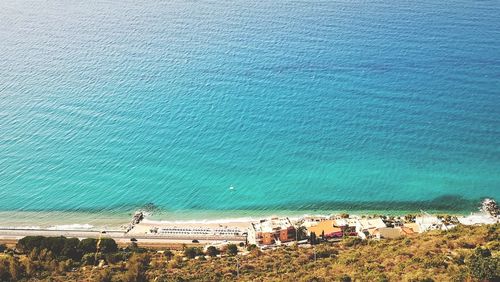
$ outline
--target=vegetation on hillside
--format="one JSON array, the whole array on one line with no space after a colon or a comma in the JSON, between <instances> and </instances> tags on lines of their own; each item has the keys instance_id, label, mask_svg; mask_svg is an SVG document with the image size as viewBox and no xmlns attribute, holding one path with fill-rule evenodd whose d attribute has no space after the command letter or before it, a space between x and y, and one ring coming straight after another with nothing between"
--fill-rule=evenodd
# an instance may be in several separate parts
<instances>
[{"instance_id":1,"label":"vegetation on hillside","mask_svg":"<svg viewBox=\"0 0 500 282\"><path fill-rule=\"evenodd\" d=\"M126 281L326 281L500 281L500 224L486 226L461 226L449 231L434 231L410 237L390 240L371 240L365 241L354 238L347 238L338 243L322 243L312 248L305 248L297 246L282 247L275 250L261 251L253 245L246 248L229 245L220 250L213 247L204 252L199 248L186 248L182 251L165 250L161 252L137 248L116 250L114 242L108 241L109 248L100 247L104 251L97 256L102 266L97 268L98 262L87 258L94 255L96 241L59 238L28 237L19 241L17 248L22 254L15 254L13 250L7 250L0 258L0 281L26 281L33 279L44 281Z\"/></svg>"}]
</instances>

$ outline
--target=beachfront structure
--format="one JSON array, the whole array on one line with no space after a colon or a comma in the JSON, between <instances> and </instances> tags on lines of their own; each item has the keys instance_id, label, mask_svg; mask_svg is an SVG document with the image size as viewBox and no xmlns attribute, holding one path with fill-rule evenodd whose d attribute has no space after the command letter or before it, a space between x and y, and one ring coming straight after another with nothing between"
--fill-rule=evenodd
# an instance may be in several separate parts
<instances>
[{"instance_id":1,"label":"beachfront structure","mask_svg":"<svg viewBox=\"0 0 500 282\"><path fill-rule=\"evenodd\" d=\"M424 213L424 214L415 218L415 222L418 227L418 231L416 232L422 233L431 230L442 230L442 229L446 230L446 228L442 221L437 217L435 216Z\"/></svg>"},{"instance_id":2,"label":"beachfront structure","mask_svg":"<svg viewBox=\"0 0 500 282\"><path fill-rule=\"evenodd\" d=\"M458 217L458 220L461 224L466 225L473 225L492 224L499 223L499 218L497 217L491 216L489 213L483 212L479 213L472 213L468 216L464 217Z\"/></svg>"},{"instance_id":3,"label":"beachfront structure","mask_svg":"<svg viewBox=\"0 0 500 282\"><path fill-rule=\"evenodd\" d=\"M363 239L371 238L375 236L375 230L378 229L387 227L385 223L384 223L382 219L377 217L378 218L365 218L357 219L356 224L356 231L359 237Z\"/></svg>"},{"instance_id":4,"label":"beachfront structure","mask_svg":"<svg viewBox=\"0 0 500 282\"><path fill-rule=\"evenodd\" d=\"M329 219L325 219L313 223L308 226L306 226L308 235L310 235L313 231L318 237L324 232L326 238L330 238L348 236L357 236L356 228L356 224L358 220L358 217L348 218L343 218L339 216L334 216Z\"/></svg>"},{"instance_id":5,"label":"beachfront structure","mask_svg":"<svg viewBox=\"0 0 500 282\"><path fill-rule=\"evenodd\" d=\"M325 220L318 222L315 226L311 226L307 228L309 235L315 232L316 236L320 236L324 235L324 238L339 238L343 237L343 230L341 227L337 227L336 225L336 221L334 220Z\"/></svg>"},{"instance_id":6,"label":"beachfront structure","mask_svg":"<svg viewBox=\"0 0 500 282\"><path fill-rule=\"evenodd\" d=\"M336 219L334 225L336 227L338 227L342 229L344 237L345 236L357 236L356 227L357 218L350 218L344 219L346 218L342 219Z\"/></svg>"},{"instance_id":7,"label":"beachfront structure","mask_svg":"<svg viewBox=\"0 0 500 282\"><path fill-rule=\"evenodd\" d=\"M388 227L384 227L382 228L378 228L373 231L372 234L373 237L379 239L396 239L405 236L410 236L416 233L411 228L405 227L396 227L392 228Z\"/></svg>"},{"instance_id":8,"label":"beachfront structure","mask_svg":"<svg viewBox=\"0 0 500 282\"><path fill-rule=\"evenodd\" d=\"M158 228L155 233L159 235L170 236L243 236L243 231L238 228L232 227L220 227L216 228L200 227L165 227L163 228Z\"/></svg>"},{"instance_id":9,"label":"beachfront structure","mask_svg":"<svg viewBox=\"0 0 500 282\"><path fill-rule=\"evenodd\" d=\"M344 217L338 216L332 217L332 219L335 219L336 225L337 226L339 227L346 226L354 227L355 228L358 222L361 217L355 215L353 216L348 217Z\"/></svg>"},{"instance_id":10,"label":"beachfront structure","mask_svg":"<svg viewBox=\"0 0 500 282\"><path fill-rule=\"evenodd\" d=\"M261 245L271 245L275 244L279 245L282 243L289 242L295 240L296 232L295 228L288 217L283 218L273 218L262 220L257 223L252 223L248 233L248 241L250 244Z\"/></svg>"},{"instance_id":11,"label":"beachfront structure","mask_svg":"<svg viewBox=\"0 0 500 282\"><path fill-rule=\"evenodd\" d=\"M420 228L418 224L413 222L407 222L409 223L404 223L403 227L410 229L414 232L417 233L421 233L420 230Z\"/></svg>"},{"instance_id":12,"label":"beachfront structure","mask_svg":"<svg viewBox=\"0 0 500 282\"><path fill-rule=\"evenodd\" d=\"M345 226L351 226L355 227L357 222L359 218L358 217L354 217L344 218L338 217L333 219L335 219L336 226L340 226L338 227Z\"/></svg>"},{"instance_id":13,"label":"beachfront structure","mask_svg":"<svg viewBox=\"0 0 500 282\"><path fill-rule=\"evenodd\" d=\"M314 226L321 222L328 219L328 217L324 216L306 216L301 219L301 223L300 225L307 228Z\"/></svg>"}]
</instances>

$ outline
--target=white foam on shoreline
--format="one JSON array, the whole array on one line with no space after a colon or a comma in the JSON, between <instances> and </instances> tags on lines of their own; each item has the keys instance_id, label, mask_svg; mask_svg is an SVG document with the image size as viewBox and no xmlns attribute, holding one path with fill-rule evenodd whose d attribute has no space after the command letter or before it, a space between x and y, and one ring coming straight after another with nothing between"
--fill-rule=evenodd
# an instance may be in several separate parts
<instances>
[{"instance_id":1,"label":"white foam on shoreline","mask_svg":"<svg viewBox=\"0 0 500 282\"><path fill-rule=\"evenodd\" d=\"M170 218L165 214L160 214L146 217L141 223L149 225L201 225L218 224L222 225L227 224L248 224L258 222L261 220L276 217L287 217L292 221L296 221L306 217L328 217L332 215L338 215L342 213L340 212L329 211L331 212L319 213L312 212L303 214L291 212L288 216L286 213L267 214L262 214L243 217L233 217L217 218L212 215L207 218L178 219ZM85 231L100 228L108 229L109 228L119 230L130 221L130 217L124 215L123 220L119 220L111 226L117 226L112 228L109 225L110 221L104 221L101 223L95 222L98 220L92 220L90 221L86 218L81 221L89 223L73 223L69 222L60 224L56 221L46 225L41 226L24 222L25 225L17 225L11 223L0 227L0 229L23 230L21 229L44 230L78 230ZM364 212L358 211L347 212L352 216L368 215L373 213L373 211L368 211ZM78 221L76 217L74 221ZM176 215L169 215L174 217ZM161 217L167 217L166 219Z\"/></svg>"},{"instance_id":2,"label":"white foam on shoreline","mask_svg":"<svg viewBox=\"0 0 500 282\"><path fill-rule=\"evenodd\" d=\"M248 222L248 223L253 222L260 220L260 217L259 219L248 217L244 217L246 218L236 218L214 219L203 219L181 220L169 220L145 219L140 223L153 224L219 224L239 222L245 223Z\"/></svg>"},{"instance_id":3,"label":"white foam on shoreline","mask_svg":"<svg viewBox=\"0 0 500 282\"><path fill-rule=\"evenodd\" d=\"M285 215L271 215L255 217L246 217L232 218L210 219L197 219L175 220L170 220L154 219L146 218L140 223L151 224L216 224L239 223L246 223L257 222L263 219L267 219L277 217L287 217L291 220L298 220L305 217L327 217L331 215L323 214L316 214L314 215L304 214L302 215L287 216Z\"/></svg>"},{"instance_id":4,"label":"white foam on shoreline","mask_svg":"<svg viewBox=\"0 0 500 282\"><path fill-rule=\"evenodd\" d=\"M43 228L39 226L0 226L0 229L10 229L15 230L20 229L18 230L28 229L32 229L36 230L41 229Z\"/></svg>"},{"instance_id":5,"label":"white foam on shoreline","mask_svg":"<svg viewBox=\"0 0 500 282\"><path fill-rule=\"evenodd\" d=\"M60 231L67 230L80 230L84 231L89 230L91 230L96 227L90 224L64 224L62 225L52 225L47 227L37 226L29 226L31 225L25 226L0 226L0 229L13 230L56 230Z\"/></svg>"},{"instance_id":6,"label":"white foam on shoreline","mask_svg":"<svg viewBox=\"0 0 500 282\"><path fill-rule=\"evenodd\" d=\"M94 228L94 226L89 224L69 224L65 225L59 225L51 226L46 229L50 230L89 230L93 228Z\"/></svg>"}]
</instances>

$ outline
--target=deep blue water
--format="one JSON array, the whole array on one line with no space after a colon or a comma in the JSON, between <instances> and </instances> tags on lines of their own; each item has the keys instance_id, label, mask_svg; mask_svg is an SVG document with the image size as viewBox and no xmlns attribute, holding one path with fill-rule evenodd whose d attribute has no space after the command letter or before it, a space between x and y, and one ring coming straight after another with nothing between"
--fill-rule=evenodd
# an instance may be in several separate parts
<instances>
[{"instance_id":1,"label":"deep blue water","mask_svg":"<svg viewBox=\"0 0 500 282\"><path fill-rule=\"evenodd\" d=\"M408 210L428 209L461 211L473 209L480 197L500 197L500 2L494 1L351 1L173 1L27 1L3 0L0 4L0 211L128 210L150 202L172 213L235 210L241 214L270 210L318 210L365 209Z\"/></svg>"}]
</instances>

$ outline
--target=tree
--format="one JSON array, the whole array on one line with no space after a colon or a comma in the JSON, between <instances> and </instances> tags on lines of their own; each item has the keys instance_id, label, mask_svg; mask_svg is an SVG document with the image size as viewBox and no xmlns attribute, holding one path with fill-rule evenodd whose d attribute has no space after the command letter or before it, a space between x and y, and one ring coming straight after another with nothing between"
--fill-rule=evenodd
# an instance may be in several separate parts
<instances>
[{"instance_id":1,"label":"tree","mask_svg":"<svg viewBox=\"0 0 500 282\"><path fill-rule=\"evenodd\" d=\"M228 245L227 246L227 252L230 256L234 256L237 255L238 251L238 247L234 244L230 244Z\"/></svg>"},{"instance_id":2,"label":"tree","mask_svg":"<svg viewBox=\"0 0 500 282\"><path fill-rule=\"evenodd\" d=\"M114 239L110 238L102 238L99 247L100 245L100 251L103 253L113 253L117 251L118 249L117 243L116 243Z\"/></svg>"},{"instance_id":3,"label":"tree","mask_svg":"<svg viewBox=\"0 0 500 282\"><path fill-rule=\"evenodd\" d=\"M189 247L184 250L184 255L189 258L192 259L199 255L203 254L203 251L202 253L201 249L194 247Z\"/></svg>"},{"instance_id":4,"label":"tree","mask_svg":"<svg viewBox=\"0 0 500 282\"><path fill-rule=\"evenodd\" d=\"M259 248L254 244L252 244L247 247L247 251L252 251L254 249Z\"/></svg>"},{"instance_id":5,"label":"tree","mask_svg":"<svg viewBox=\"0 0 500 282\"><path fill-rule=\"evenodd\" d=\"M72 259L73 260L78 261L81 259L82 253L78 248L80 242L78 238L68 238L64 243L64 244L63 248L61 252L61 256Z\"/></svg>"},{"instance_id":6,"label":"tree","mask_svg":"<svg viewBox=\"0 0 500 282\"><path fill-rule=\"evenodd\" d=\"M213 246L209 246L207 249L207 255L211 256L209 257L214 257L218 255L219 254L219 250L215 247Z\"/></svg>"},{"instance_id":7,"label":"tree","mask_svg":"<svg viewBox=\"0 0 500 282\"><path fill-rule=\"evenodd\" d=\"M62 236L60 237L47 237L43 238L41 247L43 250L43 248L47 249L51 251L55 257L57 257L61 256L63 250L66 242L67 240L68 239Z\"/></svg>"},{"instance_id":8,"label":"tree","mask_svg":"<svg viewBox=\"0 0 500 282\"><path fill-rule=\"evenodd\" d=\"M50 251L54 257L59 258L65 258L80 259L80 254L78 246L79 246L80 242L77 238L66 238L62 236L58 237L31 236L30 236L26 236L18 241L16 248L22 252L26 254L31 253L35 249L42 250L44 249Z\"/></svg>"},{"instance_id":9,"label":"tree","mask_svg":"<svg viewBox=\"0 0 500 282\"><path fill-rule=\"evenodd\" d=\"M97 240L93 238L86 238L88 239L84 239L79 243L78 247L82 252L83 254L94 253L95 253L97 249L96 250L97 244Z\"/></svg>"},{"instance_id":10,"label":"tree","mask_svg":"<svg viewBox=\"0 0 500 282\"><path fill-rule=\"evenodd\" d=\"M85 265L94 265L96 261L95 260L95 255L92 253L88 253L84 255L83 254L81 261L82 264Z\"/></svg>"},{"instance_id":11,"label":"tree","mask_svg":"<svg viewBox=\"0 0 500 282\"><path fill-rule=\"evenodd\" d=\"M307 238L307 228L305 226L301 226L297 229L296 233L297 231L297 238L298 240L302 240Z\"/></svg>"},{"instance_id":12,"label":"tree","mask_svg":"<svg viewBox=\"0 0 500 282\"><path fill-rule=\"evenodd\" d=\"M171 250L165 250L163 254L167 260L168 261L169 261L173 258L174 254Z\"/></svg>"},{"instance_id":13,"label":"tree","mask_svg":"<svg viewBox=\"0 0 500 282\"><path fill-rule=\"evenodd\" d=\"M130 249L133 251L137 251L139 248L137 243L137 239L135 238L131 238L130 241L131 242L129 246L129 250Z\"/></svg>"},{"instance_id":14,"label":"tree","mask_svg":"<svg viewBox=\"0 0 500 282\"><path fill-rule=\"evenodd\" d=\"M29 252L35 248L39 248L40 249L42 245L42 241L43 241L45 237L41 236L27 236L19 240L16 246L17 249L24 253L28 253Z\"/></svg>"},{"instance_id":15,"label":"tree","mask_svg":"<svg viewBox=\"0 0 500 282\"><path fill-rule=\"evenodd\" d=\"M317 238L315 232L311 232L309 239L309 243L312 245L315 245L317 242Z\"/></svg>"},{"instance_id":16,"label":"tree","mask_svg":"<svg viewBox=\"0 0 500 282\"><path fill-rule=\"evenodd\" d=\"M347 276L349 275L344 274L340 279L341 282L350 282L352 281L351 277Z\"/></svg>"}]
</instances>

